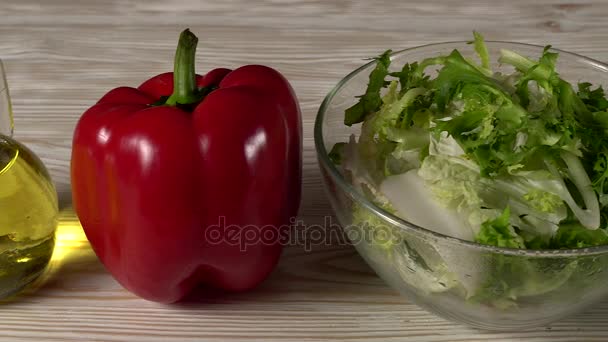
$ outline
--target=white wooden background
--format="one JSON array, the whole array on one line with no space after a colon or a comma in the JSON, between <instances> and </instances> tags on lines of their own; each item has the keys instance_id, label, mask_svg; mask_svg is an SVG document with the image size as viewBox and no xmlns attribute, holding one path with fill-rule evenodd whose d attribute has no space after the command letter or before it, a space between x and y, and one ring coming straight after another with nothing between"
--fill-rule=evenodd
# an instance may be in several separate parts
<instances>
[{"instance_id":1,"label":"white wooden background","mask_svg":"<svg viewBox=\"0 0 608 342\"><path fill-rule=\"evenodd\" d=\"M441 319L416 307L384 285L350 247L324 246L305 253L300 247L288 248L277 271L258 289L247 294L227 295L202 294L185 304L166 306L140 300L121 288L102 268L85 239L71 209L68 170L72 131L79 115L109 88L121 85L136 85L153 74L170 70L177 37L180 31L189 26L200 38L198 61L199 72L218 66L233 67L249 63L263 63L279 69L291 81L299 97L304 117L305 166L302 217L308 224L321 222L330 213L322 188L313 148L312 130L315 113L323 97L338 80L367 58L388 48L399 49L432 42L469 39L474 28L492 39L546 44L608 61L608 2L593 0L583 2L531 1L467 1L232 0L212 1L136 0L0 0L0 57L5 61L14 103L16 136L39 154L50 170L59 191L63 211L57 251L50 270L36 291L30 291L16 300L0 306L0 341L414 341L418 342L455 341L608 341L608 302L549 327L524 332L502 333L479 332Z\"/></svg>"}]
</instances>

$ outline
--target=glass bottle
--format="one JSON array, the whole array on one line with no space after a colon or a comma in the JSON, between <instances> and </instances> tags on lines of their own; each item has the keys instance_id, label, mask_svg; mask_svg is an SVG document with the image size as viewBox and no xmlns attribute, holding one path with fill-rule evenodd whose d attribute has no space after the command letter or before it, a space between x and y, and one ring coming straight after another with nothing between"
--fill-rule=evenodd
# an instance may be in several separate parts
<instances>
[{"instance_id":1,"label":"glass bottle","mask_svg":"<svg viewBox=\"0 0 608 342\"><path fill-rule=\"evenodd\" d=\"M45 269L52 255L54 246L54 238L58 215L58 206L57 193L47 170L41 161L33 152L13 138L13 122L10 98L3 65L0 60L0 298L4 298L18 292L38 277Z\"/></svg>"}]
</instances>

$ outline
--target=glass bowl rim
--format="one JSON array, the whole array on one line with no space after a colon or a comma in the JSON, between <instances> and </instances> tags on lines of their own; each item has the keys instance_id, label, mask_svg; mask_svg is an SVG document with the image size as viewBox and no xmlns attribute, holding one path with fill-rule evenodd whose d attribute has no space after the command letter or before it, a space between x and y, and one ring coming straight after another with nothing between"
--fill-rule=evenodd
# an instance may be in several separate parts
<instances>
[{"instance_id":1,"label":"glass bowl rim","mask_svg":"<svg viewBox=\"0 0 608 342\"><path fill-rule=\"evenodd\" d=\"M321 166L328 170L328 174L343 191L357 203L362 205L383 220L397 227L406 232L411 232L427 238L432 238L454 244L482 251L507 255L513 255L536 258L541 257L565 257L598 255L608 253L608 245L571 249L546 249L542 250L520 249L491 246L442 234L412 223L385 210L368 200L348 182L344 178L335 165L330 161L323 137L323 122L326 110L336 94L353 78L361 72L377 62L373 60L357 68L341 79L330 91L325 97L320 106L315 119L314 128L314 140L317 157ZM551 47L552 51L565 55L578 58L578 62L588 64L608 73L608 64L599 61L579 54ZM428 48L470 43L470 41L447 41L436 43L426 44L395 51L390 54L391 59L413 51ZM508 41L491 40L485 42L491 45L499 44L518 46L538 49L542 51L545 47L540 45Z\"/></svg>"}]
</instances>

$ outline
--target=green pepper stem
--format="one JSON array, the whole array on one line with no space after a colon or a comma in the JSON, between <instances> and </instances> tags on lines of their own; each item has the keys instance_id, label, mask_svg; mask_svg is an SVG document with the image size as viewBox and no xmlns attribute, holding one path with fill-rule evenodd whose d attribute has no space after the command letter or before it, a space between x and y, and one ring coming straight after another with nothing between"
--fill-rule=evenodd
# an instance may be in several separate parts
<instances>
[{"instance_id":1,"label":"green pepper stem","mask_svg":"<svg viewBox=\"0 0 608 342\"><path fill-rule=\"evenodd\" d=\"M185 105L197 102L201 99L196 83L195 64L195 56L198 39L188 28L181 33L175 56L174 65L174 89L173 94L169 97L165 103L166 105L175 106L179 104Z\"/></svg>"}]
</instances>

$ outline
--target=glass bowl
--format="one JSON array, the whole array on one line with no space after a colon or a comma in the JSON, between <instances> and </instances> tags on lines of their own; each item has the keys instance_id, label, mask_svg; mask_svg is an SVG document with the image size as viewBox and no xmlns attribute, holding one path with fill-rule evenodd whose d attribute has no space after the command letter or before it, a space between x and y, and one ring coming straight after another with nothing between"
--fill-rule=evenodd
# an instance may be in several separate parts
<instances>
[{"instance_id":1,"label":"glass bowl","mask_svg":"<svg viewBox=\"0 0 608 342\"><path fill-rule=\"evenodd\" d=\"M343 124L345 110L357 101L356 96L364 94L369 76L375 65L373 61L348 74L327 96L320 107L315 124L315 141L318 159L327 194L338 220L358 252L383 280L416 304L445 318L479 328L493 330L516 330L541 326L586 308L608 294L608 246L583 249L534 251L492 247L443 235L413 224L386 211L374 204L371 197L354 184L352 175L335 166L329 159L328 152L336 142L348 142L350 135L359 136L360 124L349 127ZM559 55L557 69L562 78L570 82L586 81L606 87L608 83L608 65L579 55L554 49ZM405 64L441 54L446 55L456 48L466 57L475 59L473 47L465 42L448 42L417 47L393 53L391 66L396 70ZM500 49L506 48L534 58L541 56L543 46L496 41L487 43L494 71L509 71L497 63Z\"/></svg>"}]
</instances>

